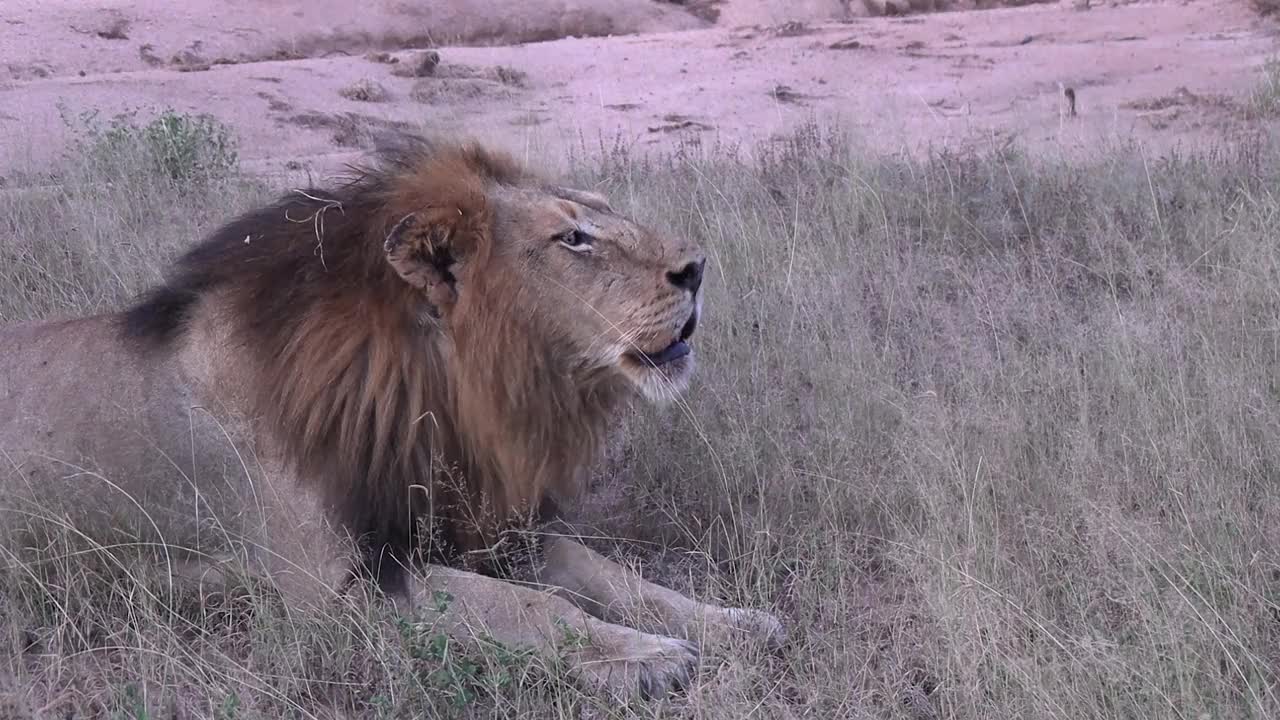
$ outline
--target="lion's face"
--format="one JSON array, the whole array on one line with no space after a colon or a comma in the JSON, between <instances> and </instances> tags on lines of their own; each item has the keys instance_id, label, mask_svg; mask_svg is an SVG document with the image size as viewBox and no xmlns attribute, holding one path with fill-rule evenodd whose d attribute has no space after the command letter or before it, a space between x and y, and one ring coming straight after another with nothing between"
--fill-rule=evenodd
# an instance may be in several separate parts
<instances>
[{"instance_id":1,"label":"lion's face","mask_svg":"<svg viewBox=\"0 0 1280 720\"><path fill-rule=\"evenodd\" d=\"M696 243L650 229L613 211L602 197L587 192L557 188L546 190L521 189L501 192L496 199L493 232L495 243L489 265L519 289L508 296L522 306L514 309L540 326L541 332L573 357L564 358L573 369L610 372L624 378L652 402L667 402L685 389L695 365L691 341L702 311L704 254Z\"/></svg>"}]
</instances>

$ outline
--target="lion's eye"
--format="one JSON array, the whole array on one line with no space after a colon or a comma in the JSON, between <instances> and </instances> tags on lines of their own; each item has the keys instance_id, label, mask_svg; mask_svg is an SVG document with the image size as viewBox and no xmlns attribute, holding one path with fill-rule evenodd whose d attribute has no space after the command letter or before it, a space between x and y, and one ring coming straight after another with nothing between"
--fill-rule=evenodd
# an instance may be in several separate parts
<instances>
[{"instance_id":1,"label":"lion's eye","mask_svg":"<svg viewBox=\"0 0 1280 720\"><path fill-rule=\"evenodd\" d=\"M561 235L558 239L560 243L567 248L576 252L582 252L591 249L592 245L592 240L591 236L579 230L572 230Z\"/></svg>"}]
</instances>

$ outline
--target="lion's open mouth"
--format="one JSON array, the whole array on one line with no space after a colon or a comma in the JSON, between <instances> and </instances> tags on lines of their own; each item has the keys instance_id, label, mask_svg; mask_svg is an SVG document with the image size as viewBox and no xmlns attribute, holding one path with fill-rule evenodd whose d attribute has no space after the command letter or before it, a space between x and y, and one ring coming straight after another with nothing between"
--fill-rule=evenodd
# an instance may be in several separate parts
<instances>
[{"instance_id":1,"label":"lion's open mouth","mask_svg":"<svg viewBox=\"0 0 1280 720\"><path fill-rule=\"evenodd\" d=\"M697 325L697 313L694 312L681 330L678 338L665 348L655 353L651 353L640 351L633 353L634 357L642 363L654 367L659 367L684 357L691 353L691 348L687 341L692 335Z\"/></svg>"},{"instance_id":2,"label":"lion's open mouth","mask_svg":"<svg viewBox=\"0 0 1280 720\"><path fill-rule=\"evenodd\" d=\"M682 340L678 340L657 353L647 353L641 352L636 354L637 358L646 364L658 367L690 354L691 349L687 342Z\"/></svg>"}]
</instances>

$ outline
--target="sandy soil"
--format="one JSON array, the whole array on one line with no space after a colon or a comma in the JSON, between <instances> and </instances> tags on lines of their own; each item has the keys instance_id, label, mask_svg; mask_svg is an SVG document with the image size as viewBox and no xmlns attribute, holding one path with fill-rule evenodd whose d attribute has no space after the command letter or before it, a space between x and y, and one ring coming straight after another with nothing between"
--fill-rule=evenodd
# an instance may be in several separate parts
<instances>
[{"instance_id":1,"label":"sandy soil","mask_svg":"<svg viewBox=\"0 0 1280 720\"><path fill-rule=\"evenodd\" d=\"M1077 9L1080 1L892 17L854 17L884 12L885 2L739 0L675 3L646 0L538 0L495 12L479 1L368 0L355 12L338 0L193 0L183 4L149 0L5 0L0 18L0 177L37 167L56 157L69 135L60 110L72 116L94 108L106 116L135 108L144 116L167 107L212 114L236 128L247 165L266 171L331 166L362 150L369 130L402 123L468 131L516 146L608 141L643 146L691 139L745 141L761 140L812 117L841 119L880 150L1009 139L1079 149L1111 134L1133 134L1162 145L1242 126L1240 105L1258 81L1258 66L1277 49L1275 31L1249 11L1246 0L1168 0ZM417 65L421 47L437 47L441 63L429 72ZM1063 85L1076 90L1077 116L1064 114Z\"/></svg>"}]
</instances>

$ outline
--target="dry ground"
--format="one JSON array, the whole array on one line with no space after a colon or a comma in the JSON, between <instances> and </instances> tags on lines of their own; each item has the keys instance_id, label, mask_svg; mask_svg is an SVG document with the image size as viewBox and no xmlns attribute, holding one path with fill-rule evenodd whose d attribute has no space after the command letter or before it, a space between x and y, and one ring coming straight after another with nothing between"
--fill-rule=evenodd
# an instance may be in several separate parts
<instances>
[{"instance_id":1,"label":"dry ground","mask_svg":"<svg viewBox=\"0 0 1280 720\"><path fill-rule=\"evenodd\" d=\"M993 136L1030 146L1072 150L1135 135L1164 146L1216 136L1241 126L1237 102L1275 46L1274 27L1251 10L1246 0L1099 2L1085 12L1066 2L968 12L868 18L858 2L739 0L712 3L720 18L713 23L673 3L644 0L541 0L493 7L470 0L437 3L373 0L354 13L333 0L216 3L146 0L6 0L0 8L0 176L44 166L64 149L69 129L62 118L93 110L107 116L135 109L144 121L165 108L211 113L237 131L246 168L275 173L332 169L365 146L367 130L407 121L559 149L601 136L637 147L670 147L683 142L759 142L817 117L853 128L880 150L988 142ZM414 74L416 52L436 46L442 62L431 75ZM1059 83L1077 89L1079 116L1062 118ZM372 83L381 89L371 95L349 90Z\"/></svg>"},{"instance_id":2,"label":"dry ground","mask_svg":"<svg viewBox=\"0 0 1280 720\"><path fill-rule=\"evenodd\" d=\"M257 594L220 605L166 600L159 581L134 567L70 556L46 566L0 562L0 718L551 717L598 718L1262 718L1280 715L1280 250L1274 239L1280 212L1280 65L1258 70L1273 42L1243 4L1213 1L1074 10L1050 6L744 32L717 24L672 34L440 50L442 79L510 93L516 100L459 100L440 111L402 99L423 81L361 56L254 61L198 71L112 68L99 57L83 79L74 65L0 88L0 121L10 185L35 180L42 190L0 193L0 322L109 308L126 300L192 238L284 186L285 162L322 163L360 150L367 127L393 121L436 126L451 113L536 160L546 159L633 212L699 238L711 252L702 370L684 406L632 417L578 522L598 545L661 581L719 601L774 609L794 633L782 657L708 657L694 689L663 704L614 707L579 695L552 666L503 649L445 646L429 626L381 623L367 607L336 617L288 615ZM100 106L107 115L140 101L180 113L91 131L74 111ZM1072 58L1081 63L1081 117L1060 123L1055 88ZM337 91L372 73L394 99L379 103L343 99ZM945 50L945 28L964 28L965 49ZM805 117L845 109L845 123L809 124ZM192 124L191 112L212 112L230 125ZM948 78L974 56L1002 59ZM877 46L830 49L854 35ZM760 96L781 77L794 92ZM955 117L938 98L977 110ZM70 105L68 126L57 120L56 100ZM542 124L511 124L536 110ZM931 139L929 152L897 153Z\"/></svg>"}]
</instances>

